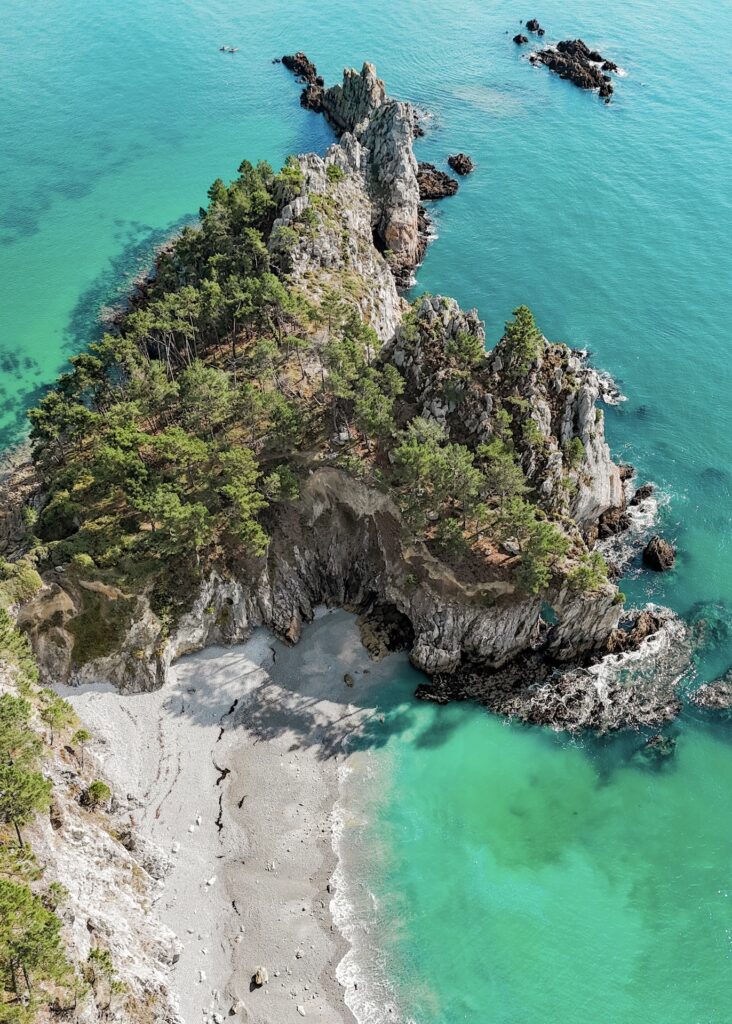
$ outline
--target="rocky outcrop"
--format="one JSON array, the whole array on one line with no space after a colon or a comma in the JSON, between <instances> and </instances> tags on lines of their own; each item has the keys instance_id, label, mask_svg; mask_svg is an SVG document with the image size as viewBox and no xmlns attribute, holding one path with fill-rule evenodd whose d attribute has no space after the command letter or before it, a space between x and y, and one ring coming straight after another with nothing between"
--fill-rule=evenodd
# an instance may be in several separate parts
<instances>
[{"instance_id":1,"label":"rocky outcrop","mask_svg":"<svg viewBox=\"0 0 732 1024\"><path fill-rule=\"evenodd\" d=\"M393 609L409 623L412 664L428 673L453 672L465 661L497 668L526 649L539 628L543 604L551 605L557 620L546 647L557 660L571 660L602 647L621 617L614 586L603 587L595 594L583 595L563 586L543 596L528 597L517 592L510 581L488 578L482 583L463 583L402 528L400 514L387 496L334 469L322 469L310 475L299 503L282 512L287 521L272 524L273 539L266 559L253 560L229 578L213 575L202 587L189 613L183 615L170 638L143 598L128 633L117 642L114 653L79 663L75 656L74 617L81 613L79 589L68 578L45 590L23 608L19 621L34 640L44 673L74 683L109 680L126 692L146 691L163 685L172 659L213 643L245 640L255 626L264 625L294 643L320 603L366 611L376 603ZM124 597L109 590L109 602Z\"/></svg>"},{"instance_id":2,"label":"rocky outcrop","mask_svg":"<svg viewBox=\"0 0 732 1024\"><path fill-rule=\"evenodd\" d=\"M521 455L522 468L548 511L569 514L584 532L594 527L599 517L610 510L624 508L625 501L619 470L612 460L604 434L604 420L596 408L603 391L599 376L582 353L545 342L542 354L521 381L521 396L524 424L514 439ZM492 439L494 414L501 402L515 409L514 396L505 378L500 346L488 358L485 369L473 372L469 379L457 385L445 352L460 334L473 335L484 347L485 331L475 311L463 312L454 300L440 296L423 297L413 320L399 329L388 355L405 375L409 391L421 414L442 424L454 440L476 444ZM568 463L566 452L574 438L581 442L577 463ZM528 419L534 424L526 430Z\"/></svg>"},{"instance_id":3,"label":"rocky outcrop","mask_svg":"<svg viewBox=\"0 0 732 1024\"><path fill-rule=\"evenodd\" d=\"M608 71L617 71L617 66L612 62L605 59L599 52L591 50L581 39L560 41L555 47L550 47L531 54L530 59L533 64L539 63L546 66L560 77L570 81L582 89L598 91L600 96L608 102L614 91Z\"/></svg>"},{"instance_id":4,"label":"rocky outcrop","mask_svg":"<svg viewBox=\"0 0 732 1024\"><path fill-rule=\"evenodd\" d=\"M241 641L262 624L294 644L319 603L345 607L379 619L369 638L375 651L402 642L415 666L432 676L492 673L535 651L548 670L556 664L581 664L605 651L614 636L614 658L631 654L618 635L623 609L616 586L602 581L582 591L568 583L568 571L588 552L581 535L592 539L601 519L609 530L621 517L626 502L619 471L610 456L597 403L608 395L607 385L581 354L533 334L531 360L516 374L506 340L486 354L484 327L475 311L464 312L453 299L426 296L408 310L395 285L413 264L419 245L419 186L412 146L414 119L410 105L389 99L371 64L345 73L342 85L324 90L303 53L292 60L341 137L324 155L299 156L291 174L278 183L277 214L268 242L273 262L314 306L332 290L354 305L384 345L369 358L395 364L405 385L396 413L402 423L418 414L441 425L449 439L474 449L508 430L508 446L520 464L539 514L561 523L569 546L566 559L539 595L517 591L514 571L521 548L506 538L501 552L489 536L469 573L434 556L430 541L406 527L389 494L325 463L338 457L331 447L308 453L299 500L272 506L265 524L270 541L265 558L219 560L174 625L163 623L144 594L128 594L109 584L88 580L74 562L46 573L45 587L20 609L17 620L31 638L46 677L76 683L106 680L128 693L161 687L175 658L213 643ZM307 358L318 381L328 370L319 360L323 340L316 335ZM586 676L566 681L577 704L577 686L591 695ZM454 351L466 352L468 363L457 364ZM586 710L583 721L594 722L594 712Z\"/></svg>"},{"instance_id":5,"label":"rocky outcrop","mask_svg":"<svg viewBox=\"0 0 732 1024\"><path fill-rule=\"evenodd\" d=\"M30 456L30 445L25 444L6 452L0 464L0 493L4 494L0 511L0 556L5 559L14 560L22 554L26 547L28 531L27 521L29 516L41 506L40 482Z\"/></svg>"},{"instance_id":6,"label":"rocky outcrop","mask_svg":"<svg viewBox=\"0 0 732 1024\"><path fill-rule=\"evenodd\" d=\"M526 653L494 672L468 667L449 676L440 674L418 688L417 695L423 699L444 703L450 700L473 700L500 714L531 724L548 726L558 731L577 732L588 729L603 734L621 729L656 728L674 719L682 708L677 690L678 680L690 663L686 628L670 612L660 612L656 630L645 638L629 654L607 655L585 668L557 669L545 658L539 641L534 651Z\"/></svg>"},{"instance_id":7,"label":"rocky outcrop","mask_svg":"<svg viewBox=\"0 0 732 1024\"><path fill-rule=\"evenodd\" d=\"M403 313L405 304L398 294L394 276L386 259L373 244L374 209L367 187L370 163L368 151L351 135L347 135L323 157L311 153L296 159L304 175L301 194L281 208L271 236L270 247L276 250L283 236L279 228L293 229L297 236L293 244L291 237L285 236L291 277L294 283L306 290L311 301L317 301L331 288L350 282L349 299L357 304L363 320L374 328L381 341L392 338Z\"/></svg>"},{"instance_id":8,"label":"rocky outcrop","mask_svg":"<svg viewBox=\"0 0 732 1024\"><path fill-rule=\"evenodd\" d=\"M539 21L535 18L531 18L526 23L526 27L528 31L539 34L543 35L544 31L541 27Z\"/></svg>"},{"instance_id":9,"label":"rocky outcrop","mask_svg":"<svg viewBox=\"0 0 732 1024\"><path fill-rule=\"evenodd\" d=\"M513 42L519 45L523 45L528 43L529 41L528 37L520 33L513 36Z\"/></svg>"},{"instance_id":10,"label":"rocky outcrop","mask_svg":"<svg viewBox=\"0 0 732 1024\"><path fill-rule=\"evenodd\" d=\"M448 156L448 165L458 174L462 176L472 173L475 167L474 162L471 157L463 153L459 153Z\"/></svg>"},{"instance_id":11,"label":"rocky outcrop","mask_svg":"<svg viewBox=\"0 0 732 1024\"><path fill-rule=\"evenodd\" d=\"M675 562L675 549L673 545L666 541L658 535L654 535L650 540L644 549L642 557L644 565L650 569L657 572L664 572L670 570L673 566Z\"/></svg>"},{"instance_id":12,"label":"rocky outcrop","mask_svg":"<svg viewBox=\"0 0 732 1024\"><path fill-rule=\"evenodd\" d=\"M299 81L312 85L324 86L324 82L321 76L318 75L316 66L302 51L298 51L295 55L286 55L281 59L281 63L297 77Z\"/></svg>"},{"instance_id":13,"label":"rocky outcrop","mask_svg":"<svg viewBox=\"0 0 732 1024\"><path fill-rule=\"evenodd\" d=\"M648 499L654 494L655 488L652 483L646 483L635 490L634 494L629 503L630 506L635 507Z\"/></svg>"},{"instance_id":14,"label":"rocky outcrop","mask_svg":"<svg viewBox=\"0 0 732 1024\"><path fill-rule=\"evenodd\" d=\"M387 97L384 83L377 76L373 65L365 62L361 70L345 69L343 83L327 89L308 85L302 99L303 104L324 114L339 136L351 136L362 147L364 177L371 202L373 235L380 249L389 253L391 270L401 287L409 284L413 270L421 260L426 244L426 235L420 228L420 194L417 176L417 164L412 149L418 117L412 105Z\"/></svg>"},{"instance_id":15,"label":"rocky outcrop","mask_svg":"<svg viewBox=\"0 0 732 1024\"><path fill-rule=\"evenodd\" d=\"M455 194L458 189L458 182L430 163L420 162L418 166L418 180L420 199L425 200L433 200L447 197Z\"/></svg>"}]
</instances>

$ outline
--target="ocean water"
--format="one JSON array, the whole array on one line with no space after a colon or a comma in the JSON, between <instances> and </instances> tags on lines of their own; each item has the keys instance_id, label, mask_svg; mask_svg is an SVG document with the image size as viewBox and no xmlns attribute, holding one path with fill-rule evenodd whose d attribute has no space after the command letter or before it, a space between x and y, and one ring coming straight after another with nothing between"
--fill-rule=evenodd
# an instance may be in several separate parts
<instances>
[{"instance_id":1,"label":"ocean water","mask_svg":"<svg viewBox=\"0 0 732 1024\"><path fill-rule=\"evenodd\" d=\"M417 144L418 157L439 162L459 148L474 156L478 170L433 211L438 235L418 275L417 288L443 292L479 309L493 343L516 304L528 302L549 337L590 348L596 364L613 373L628 400L606 414L612 450L659 487L660 528L680 545L677 568L658 578L631 568L623 586L630 600L666 603L696 626L698 679L712 678L732 662L732 428L730 334L732 203L730 196L732 90L724 8L711 1L545 0L533 10L504 1L284 2L46 0L40 5L4 0L0 31L0 444L22 435L24 410L64 364L98 329L97 315L147 263L154 245L196 212L213 177L232 177L242 157L280 163L289 152L325 148L331 136L321 117L299 109L297 84L272 58L302 47L332 83L345 65L372 59L392 92L430 110L430 135ZM708 1024L732 1020L732 734L688 713L676 724L677 754L662 770L650 770L634 757L638 739L580 743L505 724L470 706L434 709L410 702L414 677L404 668L383 698L390 739L360 753L360 768L346 780L342 844L363 919L355 941L369 960L357 997L364 1012L371 993L383 1017L427 1024L588 1024ZM581 35L623 67L611 107L530 65L509 39L530 16L539 16L549 40ZM241 47L234 57L217 52L222 42Z\"/></svg>"}]
</instances>

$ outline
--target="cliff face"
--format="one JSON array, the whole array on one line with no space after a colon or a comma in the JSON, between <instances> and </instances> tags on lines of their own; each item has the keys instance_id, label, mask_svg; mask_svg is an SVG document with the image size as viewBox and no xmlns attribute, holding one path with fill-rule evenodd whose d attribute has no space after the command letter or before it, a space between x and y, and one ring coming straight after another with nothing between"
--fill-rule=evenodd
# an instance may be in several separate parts
<instances>
[{"instance_id":1,"label":"cliff face","mask_svg":"<svg viewBox=\"0 0 732 1024\"><path fill-rule=\"evenodd\" d=\"M335 469L324 468L310 475L299 502L282 513L267 557L242 566L230 580L213 575L202 587L190 612L182 617L170 639L143 597L129 614L130 625L115 653L80 665L75 661L73 620L84 612L87 590L69 578L45 590L21 609L18 622L30 635L44 670L55 678L80 683L106 679L127 692L144 691L164 684L170 663L179 656L214 643L230 643L247 638L253 628L263 624L294 643L319 603L361 610L377 605L390 605L406 618L411 644L411 661L424 672L454 672L465 660L489 668L500 666L537 640L543 605L551 605L556 620L548 639L548 648L558 660L570 661L600 647L619 622L621 611L613 585L590 595L577 593L566 585L534 599L520 595L507 579L468 584L455 576L419 542L406 542L401 516L388 497ZM104 622L118 617L127 598L113 587L96 593L95 614Z\"/></svg>"},{"instance_id":2,"label":"cliff face","mask_svg":"<svg viewBox=\"0 0 732 1024\"><path fill-rule=\"evenodd\" d=\"M346 286L350 296L357 302L363 320L373 327L382 342L391 339L401 318L405 304L398 294L394 277L386 260L373 244L373 220L378 217L366 186L369 169L369 152L350 134L328 150L324 158L314 154L301 155L297 161L304 178L301 194L281 209L273 229L271 246L276 246L280 228L291 228L308 216L312 227L300 234L295 247L290 254L292 281L314 301L320 300L329 288ZM334 180L329 180L329 170L333 178L333 168L343 173Z\"/></svg>"}]
</instances>

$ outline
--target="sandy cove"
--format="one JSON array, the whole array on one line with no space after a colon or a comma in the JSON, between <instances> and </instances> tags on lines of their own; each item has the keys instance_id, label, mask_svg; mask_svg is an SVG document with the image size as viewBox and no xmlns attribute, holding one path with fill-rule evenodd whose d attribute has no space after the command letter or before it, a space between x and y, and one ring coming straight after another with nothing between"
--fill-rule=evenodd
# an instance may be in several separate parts
<instances>
[{"instance_id":1,"label":"sandy cove","mask_svg":"<svg viewBox=\"0 0 732 1024\"><path fill-rule=\"evenodd\" d=\"M160 885L154 909L185 945L170 980L185 1024L229 1019L271 1024L307 1018L322 1024L354 1021L336 977L336 967L349 947L331 918L334 812L345 741L377 714L369 693L393 675L403 658L396 656L374 664L362 647L353 616L338 611L320 613L295 648L289 648L261 629L244 645L211 648L179 660L174 684L152 693L123 697L106 685L63 690L95 735L94 748L123 802L127 793L131 816L140 830L170 856L171 868ZM260 989L251 985L252 975L261 965L270 978Z\"/></svg>"}]
</instances>

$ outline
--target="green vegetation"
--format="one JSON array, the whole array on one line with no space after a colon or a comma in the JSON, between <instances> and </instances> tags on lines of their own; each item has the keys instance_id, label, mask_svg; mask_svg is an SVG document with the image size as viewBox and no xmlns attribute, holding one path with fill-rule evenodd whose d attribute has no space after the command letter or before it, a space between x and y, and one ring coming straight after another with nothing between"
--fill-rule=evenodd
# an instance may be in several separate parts
<instances>
[{"instance_id":1,"label":"green vegetation","mask_svg":"<svg viewBox=\"0 0 732 1024\"><path fill-rule=\"evenodd\" d=\"M567 577L570 586L584 593L596 592L608 583L608 567L601 553L596 551L584 554L578 564L568 572Z\"/></svg>"},{"instance_id":2,"label":"green vegetation","mask_svg":"<svg viewBox=\"0 0 732 1024\"><path fill-rule=\"evenodd\" d=\"M585 454L585 448L582 440L578 437L574 437L563 445L562 450L565 461L570 470L574 470L578 469L582 462Z\"/></svg>"},{"instance_id":3,"label":"green vegetation","mask_svg":"<svg viewBox=\"0 0 732 1024\"><path fill-rule=\"evenodd\" d=\"M12 564L0 558L0 609L6 609L13 605L27 600L37 592L42 585L41 577L29 560L23 558Z\"/></svg>"},{"instance_id":4,"label":"green vegetation","mask_svg":"<svg viewBox=\"0 0 732 1024\"><path fill-rule=\"evenodd\" d=\"M532 365L537 359L543 347L542 336L528 307L522 305L513 311L514 320L506 323L504 336L499 345L498 349L504 361L506 371L511 379L517 380L526 375Z\"/></svg>"},{"instance_id":5,"label":"green vegetation","mask_svg":"<svg viewBox=\"0 0 732 1024\"><path fill-rule=\"evenodd\" d=\"M341 167L335 164L329 164L326 173L329 182L334 183L341 182L345 177L345 173Z\"/></svg>"},{"instance_id":6,"label":"green vegetation","mask_svg":"<svg viewBox=\"0 0 732 1024\"><path fill-rule=\"evenodd\" d=\"M72 360L70 368L30 414L33 450L48 499L34 526L38 544L32 555L39 569L65 563L82 608L66 625L74 638L73 660L79 666L115 651L137 612L137 595L145 592L166 626L187 609L201 579L213 569L257 572L256 561L267 556L279 504L295 500L309 471L325 458L372 485L393 491L409 525L451 557L510 541L520 549L515 575L520 589L536 594L552 582L571 546L561 523L548 521L521 468L548 454L548 442L532 417L523 386L545 343L528 307L517 307L497 350L502 366L490 409L491 440L476 447L419 416L419 395L409 394L403 372L380 354L380 340L361 312L364 281L350 270L311 289L317 300L308 299L289 277L298 244L322 220L330 224L340 213L335 195L309 196L308 216L290 228L273 227L279 210L303 190L303 172L294 159L278 175L266 164L243 163L233 183L213 182L197 228L188 228L159 254L155 275L118 327ZM429 373L440 383L436 396L452 410L471 400L471 385L491 373L480 333L460 329L445 339L442 316L422 317L420 299L405 316L400 334L407 345L419 345ZM38 586L38 575L30 560L23 568L5 567L7 601ZM575 438L564 447L565 464L574 468L581 462L582 442ZM330 164L328 181L339 182L344 172Z\"/></svg>"},{"instance_id":7,"label":"green vegetation","mask_svg":"<svg viewBox=\"0 0 732 1024\"><path fill-rule=\"evenodd\" d=\"M55 912L66 896L64 888L57 883L44 884L43 871L20 831L50 807L53 783L41 771L44 746L35 723L38 718L52 723L52 729L63 729L71 719L71 707L51 692L37 689L37 674L26 638L13 628L5 612L0 610L0 673L7 688L0 696L0 1022L7 1024L31 1024L43 1008L71 1005L80 982L66 956L61 937L61 922Z\"/></svg>"},{"instance_id":8,"label":"green vegetation","mask_svg":"<svg viewBox=\"0 0 732 1024\"><path fill-rule=\"evenodd\" d=\"M83 771L84 765L85 746L92 738L91 734L84 728L78 728L71 737L71 742L80 749L80 766Z\"/></svg>"},{"instance_id":9,"label":"green vegetation","mask_svg":"<svg viewBox=\"0 0 732 1024\"><path fill-rule=\"evenodd\" d=\"M82 794L81 799L82 804L90 809L95 810L100 806L108 804L111 798L111 792L109 786L101 780L95 780L86 788Z\"/></svg>"},{"instance_id":10,"label":"green vegetation","mask_svg":"<svg viewBox=\"0 0 732 1024\"><path fill-rule=\"evenodd\" d=\"M46 908L41 897L33 893L27 885L0 878L0 971L4 996L0 1008L0 1021L10 1024L20 1024L34 1020L36 1011L49 1002L44 996L47 989L73 982L73 973L64 951L60 934L61 922L54 912Z\"/></svg>"}]
</instances>

